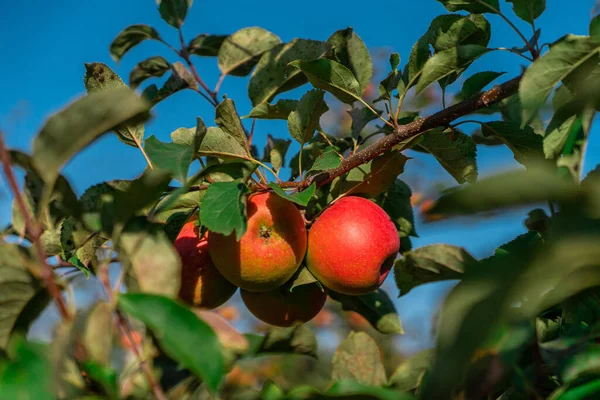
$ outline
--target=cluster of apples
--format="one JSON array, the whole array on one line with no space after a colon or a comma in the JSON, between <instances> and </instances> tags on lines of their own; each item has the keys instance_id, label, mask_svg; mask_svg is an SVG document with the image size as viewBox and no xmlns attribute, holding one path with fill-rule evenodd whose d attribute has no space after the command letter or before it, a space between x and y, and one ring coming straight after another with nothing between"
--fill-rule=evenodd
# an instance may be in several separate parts
<instances>
[{"instance_id":1,"label":"cluster of apples","mask_svg":"<svg viewBox=\"0 0 600 400\"><path fill-rule=\"evenodd\" d=\"M195 220L187 221L174 244L182 259L182 276L181 299L196 307L215 308L227 301L239 287L244 304L253 315L266 323L277 326L289 326L297 321L306 322L316 316L325 303L328 289L342 294L357 295L368 293L378 288L386 278L399 250L400 242L397 230L387 213L373 202L361 197L350 196L339 199L321 213L307 232L305 221L295 204L271 192L251 194L247 203L247 230L238 242L234 234L228 236L208 231L201 237ZM286 283L293 277L304 260L308 270L324 285L325 291L315 284L297 286L291 291Z\"/></svg>"}]
</instances>

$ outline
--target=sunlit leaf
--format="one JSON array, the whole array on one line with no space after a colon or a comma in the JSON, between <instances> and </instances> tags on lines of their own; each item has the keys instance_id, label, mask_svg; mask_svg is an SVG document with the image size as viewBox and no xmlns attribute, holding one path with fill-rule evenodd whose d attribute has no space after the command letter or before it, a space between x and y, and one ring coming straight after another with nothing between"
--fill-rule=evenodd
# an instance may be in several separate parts
<instances>
[{"instance_id":1,"label":"sunlit leaf","mask_svg":"<svg viewBox=\"0 0 600 400\"><path fill-rule=\"evenodd\" d=\"M258 61L258 59L264 52L269 50L281 42L280 38L274 34L260 27L243 28L226 38L219 48L218 57L218 64L222 75L247 76Z\"/></svg>"},{"instance_id":2,"label":"sunlit leaf","mask_svg":"<svg viewBox=\"0 0 600 400\"><path fill-rule=\"evenodd\" d=\"M88 93L94 93L102 90L123 88L128 87L117 74L109 67L102 63L85 63L86 73L84 76L84 84ZM145 127L143 123L125 124L114 129L115 133L121 142L134 147L143 140Z\"/></svg>"},{"instance_id":3,"label":"sunlit leaf","mask_svg":"<svg viewBox=\"0 0 600 400\"><path fill-rule=\"evenodd\" d=\"M129 26L119 33L110 46L110 53L113 59L117 62L131 49L143 41L148 40L162 40L155 29L147 25L138 24Z\"/></svg>"},{"instance_id":4,"label":"sunlit leaf","mask_svg":"<svg viewBox=\"0 0 600 400\"><path fill-rule=\"evenodd\" d=\"M368 320L373 327L380 332L386 334L404 334L395 306L385 291L378 289L370 293L356 296L337 293L329 291L329 296L333 299L341 303L343 310L356 312Z\"/></svg>"},{"instance_id":5,"label":"sunlit leaf","mask_svg":"<svg viewBox=\"0 0 600 400\"><path fill-rule=\"evenodd\" d=\"M105 133L125 123L147 117L148 105L128 88L104 90L90 94L76 101L62 111L56 114L49 119L35 139L33 146L33 160L43 179L47 182L53 182L57 177L62 166L67 163L70 158Z\"/></svg>"},{"instance_id":6,"label":"sunlit leaf","mask_svg":"<svg viewBox=\"0 0 600 400\"><path fill-rule=\"evenodd\" d=\"M403 257L395 262L394 269L395 280L400 292L400 296L406 295L411 289L419 285L438 281L460 279L467 265L476 261L467 251L462 248L443 244L436 244L419 248L403 253Z\"/></svg>"},{"instance_id":7,"label":"sunlit leaf","mask_svg":"<svg viewBox=\"0 0 600 400\"><path fill-rule=\"evenodd\" d=\"M249 189L242 183L234 181L232 182L216 182L211 184L206 191L206 193L202 200L200 211L200 219L204 225L211 231L225 235L229 235L235 232L238 241L246 230L247 225L245 211L245 195Z\"/></svg>"},{"instance_id":8,"label":"sunlit leaf","mask_svg":"<svg viewBox=\"0 0 600 400\"><path fill-rule=\"evenodd\" d=\"M333 365L332 374L332 379L336 381L355 381L364 385L372 385L376 386L385 384L387 380L379 349L375 341L367 334L363 332L351 332L347 338L341 342L334 355L332 361Z\"/></svg>"}]
</instances>

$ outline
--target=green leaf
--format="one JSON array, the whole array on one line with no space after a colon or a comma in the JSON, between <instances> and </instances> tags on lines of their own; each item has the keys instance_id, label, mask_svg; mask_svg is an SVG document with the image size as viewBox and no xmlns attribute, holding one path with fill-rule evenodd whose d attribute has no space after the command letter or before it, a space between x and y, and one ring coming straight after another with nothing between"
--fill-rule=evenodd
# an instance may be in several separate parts
<instances>
[{"instance_id":1,"label":"green leaf","mask_svg":"<svg viewBox=\"0 0 600 400\"><path fill-rule=\"evenodd\" d=\"M311 168L307 173L311 173L323 171L335 168L340 165L342 160L334 148L330 147L327 147L320 156L316 158Z\"/></svg>"},{"instance_id":2,"label":"green leaf","mask_svg":"<svg viewBox=\"0 0 600 400\"><path fill-rule=\"evenodd\" d=\"M87 280L88 278L89 280L90 273L90 269L84 265L77 255L74 255L67 259L67 262L71 263L71 264L82 272L83 272ZM63 230L61 230L61 245L62 243L62 234Z\"/></svg>"},{"instance_id":3,"label":"green leaf","mask_svg":"<svg viewBox=\"0 0 600 400\"><path fill-rule=\"evenodd\" d=\"M129 85L134 89L147 79L153 77L159 77L163 76L165 72L169 71L171 67L170 63L162 56L154 56L138 63L131 72L129 76Z\"/></svg>"},{"instance_id":4,"label":"green leaf","mask_svg":"<svg viewBox=\"0 0 600 400\"><path fill-rule=\"evenodd\" d=\"M460 45L466 45L470 44L484 46L488 45L491 35L491 30L490 25L483 15L477 14L472 14L465 16L457 14L447 14L436 17L431 23L425 36L433 48L435 53L455 48Z\"/></svg>"},{"instance_id":5,"label":"green leaf","mask_svg":"<svg viewBox=\"0 0 600 400\"><path fill-rule=\"evenodd\" d=\"M294 61L288 64L299 69L303 72L314 87L328 91L344 103L351 104L357 100L362 101L360 86L352 72L347 68L341 64L335 61L326 59L320 59L312 61Z\"/></svg>"},{"instance_id":6,"label":"green leaf","mask_svg":"<svg viewBox=\"0 0 600 400\"><path fill-rule=\"evenodd\" d=\"M86 73L84 76L84 84L86 89L89 94L103 90L128 87L122 80L111 68L104 64L100 63L85 63ZM114 129L115 133L121 142L137 148L137 143L143 140L145 127L142 122L137 124L125 124Z\"/></svg>"},{"instance_id":7,"label":"green leaf","mask_svg":"<svg viewBox=\"0 0 600 400\"><path fill-rule=\"evenodd\" d=\"M391 53L389 58L391 70L394 71L399 67L400 63L400 57L399 53Z\"/></svg>"},{"instance_id":8,"label":"green leaf","mask_svg":"<svg viewBox=\"0 0 600 400\"><path fill-rule=\"evenodd\" d=\"M33 149L33 162L46 182L52 182L58 178L60 169L71 157L105 133L115 128L148 117L148 105L127 87L120 89L109 89L90 94L76 101L62 111L49 118L40 132L34 140Z\"/></svg>"},{"instance_id":9,"label":"green leaf","mask_svg":"<svg viewBox=\"0 0 600 400\"><path fill-rule=\"evenodd\" d=\"M156 207L157 212L156 213L153 220L158 222L165 223L172 216L178 214L189 214L193 209L198 209L202 198L205 193L204 189L185 193L179 196L174 200L167 197L162 198Z\"/></svg>"},{"instance_id":10,"label":"green leaf","mask_svg":"<svg viewBox=\"0 0 600 400\"><path fill-rule=\"evenodd\" d=\"M273 138L269 133L267 136L267 143L265 147L264 152L263 161L267 161L271 163L275 171L278 172L283 165L286 154L291 142L290 138L286 140Z\"/></svg>"},{"instance_id":11,"label":"green leaf","mask_svg":"<svg viewBox=\"0 0 600 400\"><path fill-rule=\"evenodd\" d=\"M92 381L99 384L104 392L102 394L106 395L110 399L117 399L119 398L118 394L119 390L117 373L112 368L104 366L94 362L86 361L81 365L82 369ZM95 400L93 399L85 398L88 400Z\"/></svg>"},{"instance_id":12,"label":"green leaf","mask_svg":"<svg viewBox=\"0 0 600 400\"><path fill-rule=\"evenodd\" d=\"M181 262L178 254L170 242L161 225L150 223L141 217L133 220L127 224L124 231L121 235L119 245L131 266L130 271L137 287L128 286L128 292L141 292L158 294L173 298L177 297L181 284Z\"/></svg>"},{"instance_id":13,"label":"green leaf","mask_svg":"<svg viewBox=\"0 0 600 400\"><path fill-rule=\"evenodd\" d=\"M600 394L600 378L595 380L591 380L576 386L575 387L563 386L554 391L549 398L551 400L581 400L592 399L596 397Z\"/></svg>"},{"instance_id":14,"label":"green leaf","mask_svg":"<svg viewBox=\"0 0 600 400\"><path fill-rule=\"evenodd\" d=\"M543 155L542 145L544 140L541 136L536 134L530 126L525 126L522 130L517 122L511 122L494 121L482 124L482 133L484 137L494 137L498 139L510 149L514 156L515 160L524 165L527 165L534 161L538 160Z\"/></svg>"},{"instance_id":15,"label":"green leaf","mask_svg":"<svg viewBox=\"0 0 600 400\"><path fill-rule=\"evenodd\" d=\"M119 33L110 45L110 52L111 56L115 62L119 62L126 53L141 42L147 40L157 40L162 41L157 31L153 28L147 25L138 24L129 26Z\"/></svg>"},{"instance_id":16,"label":"green leaf","mask_svg":"<svg viewBox=\"0 0 600 400\"><path fill-rule=\"evenodd\" d=\"M390 379L390 385L402 391L410 391L419 387L427 370L429 367L433 359L433 352L430 348L419 352L402 361L395 371Z\"/></svg>"},{"instance_id":17,"label":"green leaf","mask_svg":"<svg viewBox=\"0 0 600 400\"><path fill-rule=\"evenodd\" d=\"M147 98L149 102L153 105L182 90L189 88L197 90L197 85L193 76L189 70L180 62L176 62L171 65L172 74L159 90L154 84L146 88L142 94L142 97ZM150 89L151 93L146 92Z\"/></svg>"},{"instance_id":18,"label":"green leaf","mask_svg":"<svg viewBox=\"0 0 600 400\"><path fill-rule=\"evenodd\" d=\"M286 353L301 354L316 357L317 353L317 341L312 331L304 323L287 328L271 328L264 338L249 334L245 335L253 345L250 352L251 355L259 355L263 353Z\"/></svg>"},{"instance_id":19,"label":"green leaf","mask_svg":"<svg viewBox=\"0 0 600 400\"><path fill-rule=\"evenodd\" d=\"M258 63L255 70L251 76L248 88L248 94L254 106L264 102L271 102L277 94L285 92L301 86L307 82L306 76L298 69L288 65L292 61L297 60L308 61L315 60L324 55L328 47L324 42L311 40L299 39L294 39L288 43L278 45L263 54Z\"/></svg>"},{"instance_id":20,"label":"green leaf","mask_svg":"<svg viewBox=\"0 0 600 400\"><path fill-rule=\"evenodd\" d=\"M112 215L104 215L104 217L113 217L115 222L124 222L132 216L150 206L162 196L167 189L171 178L170 172L162 170L153 170L147 169L140 177L132 181L124 189L114 191L113 196L113 200Z\"/></svg>"},{"instance_id":21,"label":"green leaf","mask_svg":"<svg viewBox=\"0 0 600 400\"><path fill-rule=\"evenodd\" d=\"M513 4L513 10L518 17L527 22L531 24L536 19L545 11L546 5L546 0L508 0L506 1Z\"/></svg>"},{"instance_id":22,"label":"green leaf","mask_svg":"<svg viewBox=\"0 0 600 400\"><path fill-rule=\"evenodd\" d=\"M215 35L199 34L193 39L189 42L187 49L188 53L193 54L198 56L202 56L217 57L220 48L224 42L228 37L227 35Z\"/></svg>"},{"instance_id":23,"label":"green leaf","mask_svg":"<svg viewBox=\"0 0 600 400\"><path fill-rule=\"evenodd\" d=\"M314 194L316 189L316 184L314 183L309 186L305 190L291 194L287 194L280 186L273 182L272 181L269 185L274 191L277 194L281 197L287 200L295 203L301 206L306 207L308 203Z\"/></svg>"},{"instance_id":24,"label":"green leaf","mask_svg":"<svg viewBox=\"0 0 600 400\"><path fill-rule=\"evenodd\" d=\"M260 27L243 28L230 36L222 43L219 49L218 56L218 65L222 75L245 76L249 74L258 61L259 57L266 51L281 43L280 38L274 34Z\"/></svg>"},{"instance_id":25,"label":"green leaf","mask_svg":"<svg viewBox=\"0 0 600 400\"><path fill-rule=\"evenodd\" d=\"M438 161L455 179L460 184L467 182L474 183L477 179L476 146L472 139L467 135L456 129L449 129L445 131L435 130L428 132L421 136L422 140L418 142L416 148L424 151L433 155Z\"/></svg>"},{"instance_id":26,"label":"green leaf","mask_svg":"<svg viewBox=\"0 0 600 400\"><path fill-rule=\"evenodd\" d=\"M216 107L216 112L215 123L227 134L236 140L242 148L248 148L248 140L243 126L232 99L227 98Z\"/></svg>"},{"instance_id":27,"label":"green leaf","mask_svg":"<svg viewBox=\"0 0 600 400\"><path fill-rule=\"evenodd\" d=\"M378 331L385 334L404 334L402 326L395 307L386 292L381 289L378 289L370 293L356 296L346 295L330 291L329 295L332 299L341 303L343 310L348 311L353 311L359 314L369 321L370 324Z\"/></svg>"},{"instance_id":28,"label":"green leaf","mask_svg":"<svg viewBox=\"0 0 600 400\"><path fill-rule=\"evenodd\" d=\"M467 67L478 58L489 51L486 47L478 45L469 44L467 45L461 45L451 49L442 51L435 54L424 63L421 75L417 83L416 91L417 95L430 85L435 82L448 77L452 74L459 73Z\"/></svg>"},{"instance_id":29,"label":"green leaf","mask_svg":"<svg viewBox=\"0 0 600 400\"><path fill-rule=\"evenodd\" d=\"M218 182L210 184L202 200L200 210L200 219L204 225L211 231L225 235L230 235L235 231L238 242L246 230L247 224L245 212L245 195L249 189L242 183L235 181L233 182Z\"/></svg>"},{"instance_id":30,"label":"green leaf","mask_svg":"<svg viewBox=\"0 0 600 400\"><path fill-rule=\"evenodd\" d=\"M206 176L216 182L226 182L237 181L246 182L257 167L257 164L249 162L239 162L217 163L206 167L201 173L201 177Z\"/></svg>"},{"instance_id":31,"label":"green leaf","mask_svg":"<svg viewBox=\"0 0 600 400\"><path fill-rule=\"evenodd\" d=\"M579 114L581 111L581 107L577 104L570 102L557 109L546 129L546 135L543 139L543 151L546 158L551 159L558 158L562 153L565 145L572 131L577 128L579 120Z\"/></svg>"},{"instance_id":32,"label":"green leaf","mask_svg":"<svg viewBox=\"0 0 600 400\"><path fill-rule=\"evenodd\" d=\"M347 28L342 30L338 30L328 38L327 43L331 45L334 60L339 62L346 67L353 73L360 85L360 92L362 93L370 82L373 72L373 68L372 61L366 46L360 37L354 32L352 28Z\"/></svg>"},{"instance_id":33,"label":"green leaf","mask_svg":"<svg viewBox=\"0 0 600 400\"><path fill-rule=\"evenodd\" d=\"M474 14L489 13L497 13L491 9L477 0L438 0L447 10L452 12L461 11L466 11ZM498 10L500 6L498 0L482 0L481 2L486 4Z\"/></svg>"},{"instance_id":34,"label":"green leaf","mask_svg":"<svg viewBox=\"0 0 600 400\"><path fill-rule=\"evenodd\" d=\"M187 146L192 148L194 153L197 152L203 139L207 132L207 128L201 118L197 117L197 126L194 128L179 128L171 133L170 137L173 142L174 143Z\"/></svg>"},{"instance_id":35,"label":"green leaf","mask_svg":"<svg viewBox=\"0 0 600 400\"><path fill-rule=\"evenodd\" d=\"M385 384L387 380L379 349L375 341L367 334L363 332L351 332L347 338L341 343L334 354L332 361L333 365L332 374L333 381L355 381L361 384L366 385L380 386Z\"/></svg>"},{"instance_id":36,"label":"green leaf","mask_svg":"<svg viewBox=\"0 0 600 400\"><path fill-rule=\"evenodd\" d=\"M291 170L291 178L293 179L298 176L299 157L302 156L302 165L305 170L310 168L314 162L316 158L320 156L328 145L323 141L318 140L319 137L316 137L310 142L306 145L295 155L288 161L288 166Z\"/></svg>"},{"instance_id":37,"label":"green leaf","mask_svg":"<svg viewBox=\"0 0 600 400\"><path fill-rule=\"evenodd\" d=\"M278 119L287 120L290 113L297 109L298 104L298 100L292 100L282 99L277 101L277 103L273 105L266 102L261 103L255 106L247 117L249 118L264 119Z\"/></svg>"},{"instance_id":38,"label":"green leaf","mask_svg":"<svg viewBox=\"0 0 600 400\"><path fill-rule=\"evenodd\" d=\"M351 131L354 138L358 138L365 126L370 122L378 118L382 113L382 111L376 110L378 114L373 113L371 110L365 107L360 108L354 108L348 111L352 119Z\"/></svg>"},{"instance_id":39,"label":"green leaf","mask_svg":"<svg viewBox=\"0 0 600 400\"><path fill-rule=\"evenodd\" d=\"M312 275L306 266L302 265L294 275L285 285L291 293L297 287L310 284L318 284L321 288L323 290L322 286L318 280Z\"/></svg>"},{"instance_id":40,"label":"green leaf","mask_svg":"<svg viewBox=\"0 0 600 400\"><path fill-rule=\"evenodd\" d=\"M302 96L295 111L291 112L288 117L288 130L293 138L302 145L310 140L320 125L320 117L330 109L324 101L324 92L320 90L310 90Z\"/></svg>"},{"instance_id":41,"label":"green leaf","mask_svg":"<svg viewBox=\"0 0 600 400\"><path fill-rule=\"evenodd\" d=\"M596 40L600 39L600 16L596 15L590 22L589 29L589 35L591 39Z\"/></svg>"},{"instance_id":42,"label":"green leaf","mask_svg":"<svg viewBox=\"0 0 600 400\"><path fill-rule=\"evenodd\" d=\"M341 178L333 181L332 188L337 188L340 193L353 194L363 194L372 197L376 197L388 189L395 181L398 175L402 173L406 162L409 159L400 152L389 151L384 153L368 163L362 165L351 170L345 178Z\"/></svg>"},{"instance_id":43,"label":"green leaf","mask_svg":"<svg viewBox=\"0 0 600 400\"><path fill-rule=\"evenodd\" d=\"M191 146L182 144L162 142L152 136L145 141L144 148L154 167L172 172L175 179L183 183L186 181L190 164L193 160L194 150Z\"/></svg>"},{"instance_id":44,"label":"green leaf","mask_svg":"<svg viewBox=\"0 0 600 400\"><path fill-rule=\"evenodd\" d=\"M599 54L600 50L600 42L592 40L588 37L567 35L551 46L549 51L537 60L526 70L520 83L519 94L523 110L523 120L522 125L526 124L535 116L557 84L571 75L578 67Z\"/></svg>"},{"instance_id":45,"label":"green leaf","mask_svg":"<svg viewBox=\"0 0 600 400\"><path fill-rule=\"evenodd\" d=\"M198 155L205 156L213 156L225 159L229 158L242 159L247 159L248 155L247 148L242 146L237 139L230 134L217 127L209 127L201 143L198 151Z\"/></svg>"},{"instance_id":46,"label":"green leaf","mask_svg":"<svg viewBox=\"0 0 600 400\"><path fill-rule=\"evenodd\" d=\"M33 302L44 305L49 301L49 297L41 281L34 275L39 267L30 255L26 248L14 244L0 243L0 312L2 316L2 323L0 327L0 349L5 351L13 331L18 330L25 334L30 323L37 318L39 313L35 310Z\"/></svg>"},{"instance_id":47,"label":"green leaf","mask_svg":"<svg viewBox=\"0 0 600 400\"><path fill-rule=\"evenodd\" d=\"M526 171L516 170L499 174L480 180L476 183L459 189L450 191L439 198L433 207L426 214L431 215L465 215L497 209L537 203L550 200L555 201L571 201L577 194L577 188L572 181L557 178L554 169L538 168L531 168Z\"/></svg>"},{"instance_id":48,"label":"green leaf","mask_svg":"<svg viewBox=\"0 0 600 400\"><path fill-rule=\"evenodd\" d=\"M84 326L81 337L82 343L85 347L87 355L86 359L100 365L106 366L110 365L112 348L113 330L113 305L107 302L102 301L96 303L85 317Z\"/></svg>"},{"instance_id":49,"label":"green leaf","mask_svg":"<svg viewBox=\"0 0 600 400\"><path fill-rule=\"evenodd\" d=\"M202 379L203 382L212 393L216 393L225 374L222 347L215 333L206 323L196 317L193 312L174 301L160 296L144 294L121 294L118 299L118 307L128 314L144 323L152 330L162 349L171 357Z\"/></svg>"},{"instance_id":50,"label":"green leaf","mask_svg":"<svg viewBox=\"0 0 600 400\"><path fill-rule=\"evenodd\" d=\"M400 291L400 296L404 296L413 288L422 284L438 281L460 279L467 265L476 261L467 251L462 248L443 244L436 244L419 248L403 253L403 257L395 262L394 269L396 284Z\"/></svg>"},{"instance_id":51,"label":"green leaf","mask_svg":"<svg viewBox=\"0 0 600 400\"><path fill-rule=\"evenodd\" d=\"M388 214L396 227L401 238L409 236L418 236L415 230L414 213L410 200L412 193L410 188L407 184L400 180L396 180L394 184L386 191L379 196L376 203Z\"/></svg>"},{"instance_id":52,"label":"green leaf","mask_svg":"<svg viewBox=\"0 0 600 400\"><path fill-rule=\"evenodd\" d=\"M49 353L48 348L44 344L31 341L27 341L20 337L15 339L8 351L8 357L2 364L2 368L0 368L0 398L7 399L28 399L51 400L55 398L53 390L53 367L49 359Z\"/></svg>"},{"instance_id":53,"label":"green leaf","mask_svg":"<svg viewBox=\"0 0 600 400\"><path fill-rule=\"evenodd\" d=\"M405 67L403 75L403 79L406 83L406 89L408 90L418 82L418 79L422 73L423 67L430 58L431 54L429 42L427 34L419 39L414 45L411 51L408 62Z\"/></svg>"},{"instance_id":54,"label":"green leaf","mask_svg":"<svg viewBox=\"0 0 600 400\"><path fill-rule=\"evenodd\" d=\"M461 99L467 99L479 93L488 85L496 79L501 76L505 74L505 72L482 71L477 73L466 79L463 84L460 96Z\"/></svg>"},{"instance_id":55,"label":"green leaf","mask_svg":"<svg viewBox=\"0 0 600 400\"><path fill-rule=\"evenodd\" d=\"M397 90L399 95L403 94L405 87L405 83L402 78L403 78L402 74L396 70L392 70L380 83L378 87L378 91L381 97L373 101L374 103L383 100L390 100L392 97L392 91ZM353 135L356 128L352 127ZM370 114L376 117L371 111ZM354 125L354 116L353 118L353 127Z\"/></svg>"},{"instance_id":56,"label":"green leaf","mask_svg":"<svg viewBox=\"0 0 600 400\"><path fill-rule=\"evenodd\" d=\"M183 24L187 14L189 8L191 7L193 0L157 0L159 8L159 12L163 20L172 26L176 28L180 28Z\"/></svg>"},{"instance_id":57,"label":"green leaf","mask_svg":"<svg viewBox=\"0 0 600 400\"><path fill-rule=\"evenodd\" d=\"M411 400L415 398L412 395L381 387L377 385L373 386L367 386L355 381L343 381L339 382L335 382L324 395L319 395L315 396L314 399L350 399L373 400Z\"/></svg>"}]
</instances>

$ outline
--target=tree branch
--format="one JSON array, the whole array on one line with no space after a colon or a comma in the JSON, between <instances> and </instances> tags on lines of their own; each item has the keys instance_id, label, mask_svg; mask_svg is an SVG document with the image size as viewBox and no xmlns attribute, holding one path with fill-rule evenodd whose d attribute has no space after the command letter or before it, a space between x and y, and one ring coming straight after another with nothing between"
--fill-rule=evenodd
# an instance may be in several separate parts
<instances>
[{"instance_id":1,"label":"tree branch","mask_svg":"<svg viewBox=\"0 0 600 400\"><path fill-rule=\"evenodd\" d=\"M206 94L210 97L209 101L215 106L219 104L216 92L211 91L210 89L202 79L200 76L191 60L190 56L188 52L181 28L178 29L181 49L178 53L185 61L188 65L196 82L205 90Z\"/></svg>"},{"instance_id":2,"label":"tree branch","mask_svg":"<svg viewBox=\"0 0 600 400\"><path fill-rule=\"evenodd\" d=\"M54 275L52 267L47 262L46 258L46 253L41 242L41 235L44 233L42 227L34 220L30 214L18 185L12 169L12 163L10 155L4 143L3 134L0 130L0 159L2 164L2 168L7 180L8 184L12 191L20 211L25 223L25 230L29 233L36 256L41 265L41 275L49 293L53 299L62 318L70 321L72 317L67 308L60 289L54 280Z\"/></svg>"},{"instance_id":3,"label":"tree branch","mask_svg":"<svg viewBox=\"0 0 600 400\"><path fill-rule=\"evenodd\" d=\"M286 183L284 187L292 187L299 186L302 190L314 182L319 186L324 185L339 176L362 164L366 163L405 140L415 137L431 129L441 126L445 126L457 119L467 115L479 109L487 107L512 95L518 91L521 75L478 95L449 107L436 113L408 124L400 126L391 134L381 139L360 151L345 158L338 167L321 173L302 182Z\"/></svg>"}]
</instances>

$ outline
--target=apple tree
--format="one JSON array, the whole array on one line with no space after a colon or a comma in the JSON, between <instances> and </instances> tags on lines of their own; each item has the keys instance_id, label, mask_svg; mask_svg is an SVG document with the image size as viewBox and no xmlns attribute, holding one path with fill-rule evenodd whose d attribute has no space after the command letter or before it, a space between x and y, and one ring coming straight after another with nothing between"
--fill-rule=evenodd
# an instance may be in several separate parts
<instances>
[{"instance_id":1,"label":"apple tree","mask_svg":"<svg viewBox=\"0 0 600 400\"><path fill-rule=\"evenodd\" d=\"M545 12L546 0L437 0L448 12L433 19L408 54L385 57L385 79L373 83L375 61L358 33L351 28L334 31L326 41L297 38L284 43L277 34L255 26L225 35L203 34L186 39L181 31L192 0L158 0L158 12L180 41L168 43L156 28L142 24L125 27L108 47L116 63L133 48L151 40L164 45L164 53L140 61L124 80L107 64L90 62L82 66L86 94L48 119L35 138L30 153L7 148L0 132L0 156L4 178L14 197L11 225L4 230L0 250L0 397L4 399L180 398L285 399L460 399L584 399L600 397L600 324L600 181L598 169L582 177L589 133L600 103L600 18L591 19L588 36L565 35L551 44L544 42L544 27L536 28L536 19ZM403 174L410 149L436 159L457 184L419 205L419 217L430 223L455 217L531 207L523 233L497 249L492 256L478 260L460 247L442 244L413 248L410 237L415 235L414 195ZM319 364L321 380L299 379L291 386L272 379L257 380L243 391L231 383L240 379L238 364L287 353L298 376L315 367L317 344L310 322L330 302L363 318L372 333L350 332L334 353L330 364ZM416 354L386 371L381 343L372 338L403 334L391 296L403 296L416 286L444 280L459 281L444 301L436 327L435 347ZM113 134L148 164L136 179L99 182L78 197L61 171L70 159L105 134ZM144 128L158 102L175 101L183 90L194 91L214 108L214 119L183 122L166 143L145 134ZM507 146L521 168L478 180L476 148L482 146ZM241 333L212 309L226 303L239 288L245 308L267 324L265 331ZM74 273L94 277L107 295L87 310L75 309L70 295ZM468 72L473 62L499 51L510 52L523 68L521 75L505 77L502 71ZM26 339L29 328L48 304L54 304L61 317L50 345ZM516 31L521 42L491 48L490 14ZM224 79L245 79L251 109L240 109L221 89ZM321 116L337 107L352 122L345 132L328 133ZM442 93L433 113L424 114L409 100L434 88ZM194 64L198 57L214 59L221 75L209 76ZM260 128L262 120L279 120L287 134L273 137ZM380 287L385 279L394 279L399 292L387 293ZM516 18L532 26L531 35L516 28ZM117 263L120 268L116 281L109 278L109 265ZM265 136L267 145L259 150L252 139ZM301 149L295 154L289 151L293 140ZM17 181L16 171L24 172L24 182ZM163 84L150 83L165 75Z\"/></svg>"}]
</instances>

